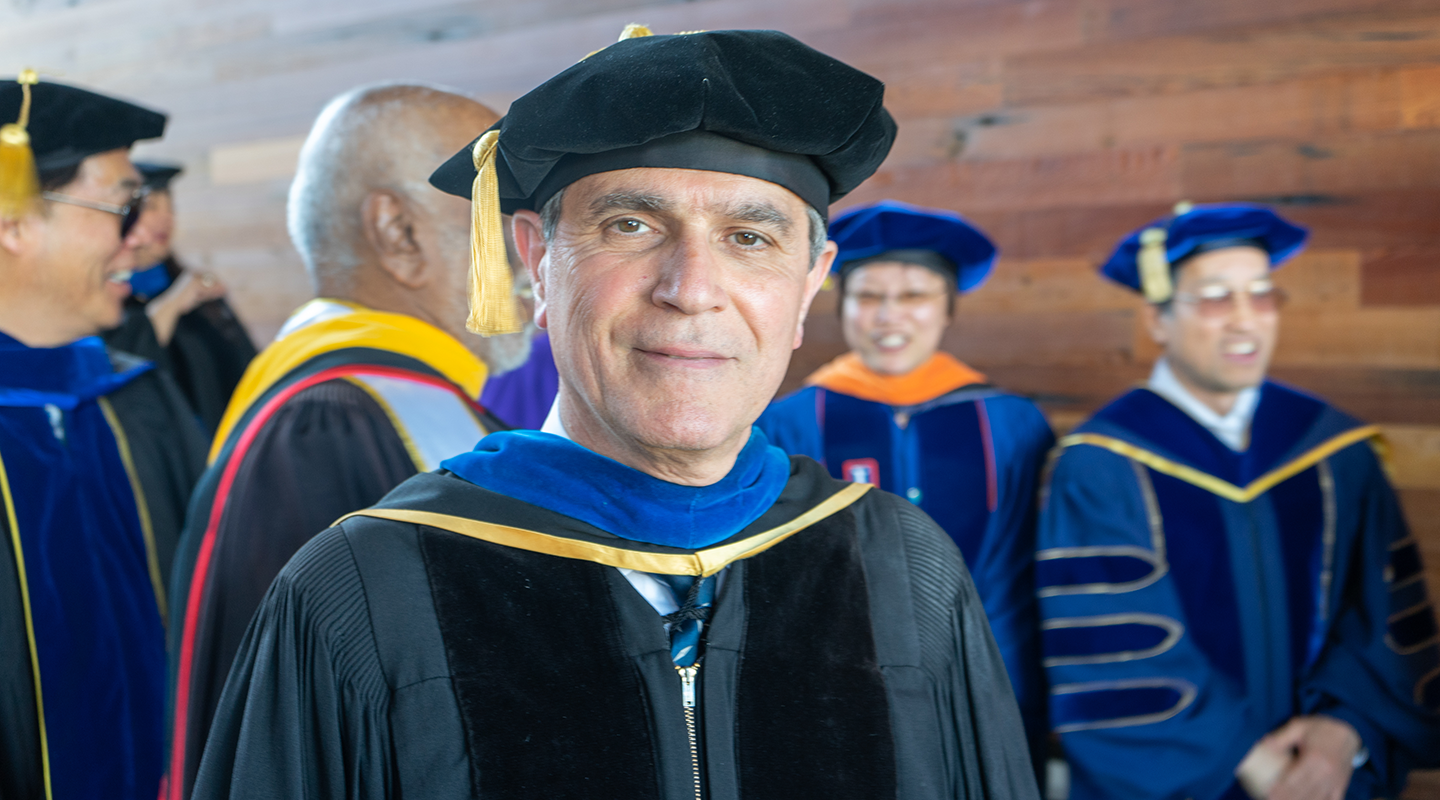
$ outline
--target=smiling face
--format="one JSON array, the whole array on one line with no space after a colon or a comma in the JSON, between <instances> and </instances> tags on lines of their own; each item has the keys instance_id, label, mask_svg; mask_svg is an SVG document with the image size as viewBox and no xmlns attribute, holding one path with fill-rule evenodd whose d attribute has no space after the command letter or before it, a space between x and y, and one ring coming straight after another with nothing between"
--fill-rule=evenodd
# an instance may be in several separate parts
<instances>
[{"instance_id":1,"label":"smiling face","mask_svg":"<svg viewBox=\"0 0 1440 800\"><path fill-rule=\"evenodd\" d=\"M136 249L137 268L144 269L155 265L165 260L170 254L175 222L172 198L168 189L151 190L145 200L144 209L136 223L136 228L143 228L148 234L148 242Z\"/></svg>"},{"instance_id":2,"label":"smiling face","mask_svg":"<svg viewBox=\"0 0 1440 800\"><path fill-rule=\"evenodd\" d=\"M1270 264L1268 254L1255 247L1230 247L1203 253L1186 260L1178 272L1175 300L1163 311L1149 305L1147 320L1153 337L1165 350L1165 356L1177 378L1195 396L1220 413L1227 413L1239 391L1263 383L1278 338L1279 314L1274 308L1256 309L1247 293L1270 286ZM1205 310L1203 298L1221 296L1227 291L1234 293L1230 308Z\"/></svg>"},{"instance_id":3,"label":"smiling face","mask_svg":"<svg viewBox=\"0 0 1440 800\"><path fill-rule=\"evenodd\" d=\"M27 216L3 224L6 300L0 310L0 328L30 346L59 346L110 328L121 322L124 298L130 294L129 273L137 267L136 251L150 242L150 233L138 224L123 241L119 233L121 217L108 212L49 199ZM123 148L85 158L73 180L53 191L80 200L120 206L129 202L142 181Z\"/></svg>"},{"instance_id":4,"label":"smiling face","mask_svg":"<svg viewBox=\"0 0 1440 800\"><path fill-rule=\"evenodd\" d=\"M672 169L631 169L590 175L567 187L553 240L545 246L538 215L524 211L516 213L516 244L535 281L537 322L549 330L561 383L559 412L569 434L581 445L672 482L703 485L722 478L749 437L750 427L773 396L785 374L792 350L800 345L804 317L835 253L830 243L812 268L807 205L791 192L767 181L725 173Z\"/></svg>"},{"instance_id":5,"label":"smiling face","mask_svg":"<svg viewBox=\"0 0 1440 800\"><path fill-rule=\"evenodd\" d=\"M934 355L951 320L949 306L951 287L944 277L930 268L899 262L877 262L854 269L845 279L841 311L842 327L847 344L870 370L883 375L905 375L922 365Z\"/></svg>"}]
</instances>

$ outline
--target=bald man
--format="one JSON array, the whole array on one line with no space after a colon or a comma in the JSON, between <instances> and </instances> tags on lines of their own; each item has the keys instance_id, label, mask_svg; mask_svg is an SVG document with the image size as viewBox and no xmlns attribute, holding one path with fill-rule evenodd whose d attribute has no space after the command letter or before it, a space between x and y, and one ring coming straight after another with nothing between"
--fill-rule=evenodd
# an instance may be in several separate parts
<instances>
[{"instance_id":1,"label":"bald man","mask_svg":"<svg viewBox=\"0 0 1440 800\"><path fill-rule=\"evenodd\" d=\"M442 459L467 450L500 424L476 403L488 370L505 371L523 362L528 353L528 333L483 339L466 331L469 207L464 200L435 191L425 180L436 165L498 119L493 111L460 95L427 86L387 84L357 88L334 99L320 114L303 148L289 198L288 227L318 296L292 314L273 343L252 363L225 412L211 450L211 465L196 492L176 562L170 630L174 681L172 750L167 796L173 800L188 797L219 695L248 622L273 578L297 549L340 516L371 505L410 475L435 469Z\"/></svg>"}]
</instances>

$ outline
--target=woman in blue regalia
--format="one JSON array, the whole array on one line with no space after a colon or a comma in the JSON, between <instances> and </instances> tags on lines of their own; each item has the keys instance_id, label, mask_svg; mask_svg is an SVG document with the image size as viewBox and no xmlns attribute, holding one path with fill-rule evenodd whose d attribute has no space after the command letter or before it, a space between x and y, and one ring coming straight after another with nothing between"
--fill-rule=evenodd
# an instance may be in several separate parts
<instances>
[{"instance_id":1,"label":"woman in blue regalia","mask_svg":"<svg viewBox=\"0 0 1440 800\"><path fill-rule=\"evenodd\" d=\"M840 249L835 261L844 336L851 350L807 378L807 387L773 404L756 424L782 450L816 459L837 478L874 485L907 498L936 520L957 543L974 578L1016 693L1035 754L1040 755L1044 724L1032 575L1035 490L1047 451L1054 441L1046 420L1031 401L990 387L984 376L939 349L944 332L954 320L956 295L979 287L994 266L998 251L986 236L955 213L886 201L846 211L833 221L829 233Z\"/></svg>"},{"instance_id":2,"label":"woman in blue regalia","mask_svg":"<svg viewBox=\"0 0 1440 800\"><path fill-rule=\"evenodd\" d=\"M1427 598L1419 556L1375 447L1378 432L1305 392L1266 379L1284 296L1270 272L1301 249L1308 233L1263 207L1237 205L1184 206L1123 240L1101 273L1145 295L1144 322L1163 352L1147 384L1121 396L1060 442L1041 510L1036 568L1051 719L1071 763L1073 800L1151 798L1307 800L1393 796L1402 791L1409 769L1440 764L1440 687L1435 620Z\"/></svg>"}]
</instances>

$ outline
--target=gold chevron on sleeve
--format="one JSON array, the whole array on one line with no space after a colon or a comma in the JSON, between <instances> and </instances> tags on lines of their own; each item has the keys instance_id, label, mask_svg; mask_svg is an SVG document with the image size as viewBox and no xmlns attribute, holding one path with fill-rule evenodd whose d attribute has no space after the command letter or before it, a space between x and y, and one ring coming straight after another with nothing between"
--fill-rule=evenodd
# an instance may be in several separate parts
<instances>
[{"instance_id":1,"label":"gold chevron on sleeve","mask_svg":"<svg viewBox=\"0 0 1440 800\"><path fill-rule=\"evenodd\" d=\"M1077 445L1089 445L1099 447L1142 463L1158 472L1180 479L1237 503L1249 503L1278 484L1296 475L1337 452L1353 444L1380 435L1379 426L1369 425L1352 429L1323 442L1295 459L1263 475L1243 488L1195 468L1175 461L1120 439L1100 434L1081 433L1068 435L1059 441L1058 447L1065 448Z\"/></svg>"},{"instance_id":2,"label":"gold chevron on sleeve","mask_svg":"<svg viewBox=\"0 0 1440 800\"><path fill-rule=\"evenodd\" d=\"M713 575L730 564L759 554L795 534L851 505L870 489L870 484L849 485L798 517L784 524L734 543L700 550L691 554L642 552L455 516L417 510L370 508L349 514L335 521L337 525L352 517L363 516L428 526L496 544L522 550L656 574L706 576Z\"/></svg>"}]
</instances>

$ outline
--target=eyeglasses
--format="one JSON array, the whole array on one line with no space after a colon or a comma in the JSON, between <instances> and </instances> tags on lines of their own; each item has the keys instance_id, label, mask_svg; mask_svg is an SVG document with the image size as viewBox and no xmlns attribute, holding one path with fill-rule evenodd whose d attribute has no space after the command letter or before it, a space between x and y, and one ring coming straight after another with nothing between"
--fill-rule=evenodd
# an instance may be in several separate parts
<instances>
[{"instance_id":1,"label":"eyeglasses","mask_svg":"<svg viewBox=\"0 0 1440 800\"><path fill-rule=\"evenodd\" d=\"M121 220L119 235L122 241L134 227L142 213L145 201L148 195L148 189L142 188L136 190L126 204L118 205L85 199L50 191L42 192L42 197L47 200L96 210L120 216Z\"/></svg>"},{"instance_id":2,"label":"eyeglasses","mask_svg":"<svg viewBox=\"0 0 1440 800\"><path fill-rule=\"evenodd\" d=\"M855 302L863 309L874 309L880 307L888 301L892 301L902 309L907 311L919 308L939 298L943 298L948 293L944 292L908 292L895 295L876 294L865 292L847 293L847 297Z\"/></svg>"},{"instance_id":3,"label":"eyeglasses","mask_svg":"<svg viewBox=\"0 0 1440 800\"><path fill-rule=\"evenodd\" d=\"M1246 296L1251 311L1256 314L1269 314L1277 312L1285 303L1288 294L1268 280L1254 281L1246 288L1238 291L1223 285L1208 285L1196 293L1177 292L1174 296L1174 301L1194 305L1199 315L1206 317L1219 317L1231 315L1237 307L1237 296L1242 294Z\"/></svg>"}]
</instances>

